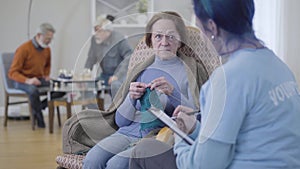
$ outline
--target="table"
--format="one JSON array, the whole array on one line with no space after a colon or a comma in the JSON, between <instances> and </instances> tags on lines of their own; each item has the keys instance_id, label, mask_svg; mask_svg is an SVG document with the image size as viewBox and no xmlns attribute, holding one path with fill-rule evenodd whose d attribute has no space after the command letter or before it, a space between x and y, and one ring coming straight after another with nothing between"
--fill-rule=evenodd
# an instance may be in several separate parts
<instances>
[{"instance_id":1,"label":"table","mask_svg":"<svg viewBox=\"0 0 300 169\"><path fill-rule=\"evenodd\" d=\"M47 95L48 99L49 119L49 132L53 134L54 114L54 107L61 106L65 106L67 111L67 118L70 118L72 116L71 107L73 105L79 105L83 106L83 109L86 105L93 104L97 104L99 109L100 110L104 110L104 98L103 96L106 89L107 88L103 85L103 81L97 80L78 80L59 79L50 78L50 89ZM62 92L66 93L65 97L61 98L54 99L50 97L52 92ZM60 115L58 114L59 126L60 124Z\"/></svg>"}]
</instances>

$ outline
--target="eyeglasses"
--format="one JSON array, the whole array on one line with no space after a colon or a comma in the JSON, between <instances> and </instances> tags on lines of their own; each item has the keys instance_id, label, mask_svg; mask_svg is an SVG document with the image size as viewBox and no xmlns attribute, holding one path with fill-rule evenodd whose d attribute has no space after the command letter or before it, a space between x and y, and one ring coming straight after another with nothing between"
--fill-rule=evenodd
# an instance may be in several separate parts
<instances>
[{"instance_id":1,"label":"eyeglasses","mask_svg":"<svg viewBox=\"0 0 300 169\"><path fill-rule=\"evenodd\" d=\"M158 33L152 33L153 36L155 41L160 42L163 38L164 36L168 42L173 42L177 40L179 40L179 36L177 35L166 35Z\"/></svg>"}]
</instances>

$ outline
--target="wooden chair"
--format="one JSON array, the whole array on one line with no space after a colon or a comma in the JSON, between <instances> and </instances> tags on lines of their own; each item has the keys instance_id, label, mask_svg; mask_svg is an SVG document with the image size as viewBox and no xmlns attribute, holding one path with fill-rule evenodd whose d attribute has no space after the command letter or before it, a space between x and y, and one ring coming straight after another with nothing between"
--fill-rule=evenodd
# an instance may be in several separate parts
<instances>
[{"instance_id":1,"label":"wooden chair","mask_svg":"<svg viewBox=\"0 0 300 169\"><path fill-rule=\"evenodd\" d=\"M1 53L0 58L1 72L4 88L4 92L5 102L4 107L5 105L4 122L4 127L7 127L8 115L8 107L9 105L13 105L25 103L29 103L29 108L32 130L35 130L35 117L33 116L31 108L29 98L28 100L28 96L24 91L16 89L15 89L13 84L13 80L9 79L8 74L8 72L12 63L14 55L14 53L10 53L12 52L8 53ZM41 95L46 95L48 90L48 88L44 88L44 87L39 89ZM15 97L24 98L23 101L10 101L10 97Z\"/></svg>"},{"instance_id":2,"label":"wooden chair","mask_svg":"<svg viewBox=\"0 0 300 169\"><path fill-rule=\"evenodd\" d=\"M203 63L209 75L213 72L214 69L220 65L217 53L212 45L205 35L198 29L194 27L187 27L187 39L186 46L179 51L182 52L187 56L192 57L196 60L195 61ZM147 58L153 56L153 50L147 47L145 43L145 39L143 38L137 45L132 55L129 63L128 72L127 76L135 73L134 67L139 64L143 63ZM64 154L57 156L56 161L61 168L78 169L82 168L82 161L85 157L81 155L68 154ZM122 102L122 98L128 93L128 89L121 87L117 93L115 99L114 97L113 103L110 107L114 107L114 105L119 105L120 102ZM157 139L163 141L170 141L166 136L159 135ZM169 134L173 133L165 128L160 132Z\"/></svg>"}]
</instances>

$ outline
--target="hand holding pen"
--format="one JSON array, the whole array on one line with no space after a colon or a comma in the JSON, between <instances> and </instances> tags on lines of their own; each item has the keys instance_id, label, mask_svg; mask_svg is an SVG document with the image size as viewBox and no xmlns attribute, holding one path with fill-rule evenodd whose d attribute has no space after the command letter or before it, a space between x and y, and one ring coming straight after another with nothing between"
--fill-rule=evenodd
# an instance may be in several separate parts
<instances>
[{"instance_id":1,"label":"hand holding pen","mask_svg":"<svg viewBox=\"0 0 300 169\"><path fill-rule=\"evenodd\" d=\"M196 116L201 115L200 111L198 110L194 110L196 111L187 112L183 112L187 115L192 115ZM176 120L177 118L177 116L172 116L171 119Z\"/></svg>"},{"instance_id":2,"label":"hand holding pen","mask_svg":"<svg viewBox=\"0 0 300 169\"><path fill-rule=\"evenodd\" d=\"M177 126L184 132L188 134L192 133L196 126L196 122L197 120L195 114L199 113L199 111L196 111L188 107L187 107L180 105L174 110L173 114L173 118L176 119Z\"/></svg>"}]
</instances>

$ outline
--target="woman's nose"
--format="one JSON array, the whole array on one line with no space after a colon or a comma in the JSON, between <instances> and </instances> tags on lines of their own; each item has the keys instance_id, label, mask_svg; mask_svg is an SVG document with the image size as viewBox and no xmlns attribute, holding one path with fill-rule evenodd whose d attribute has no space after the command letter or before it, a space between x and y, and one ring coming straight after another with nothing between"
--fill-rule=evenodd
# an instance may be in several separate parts
<instances>
[{"instance_id":1,"label":"woman's nose","mask_svg":"<svg viewBox=\"0 0 300 169\"><path fill-rule=\"evenodd\" d=\"M161 42L163 45L167 45L169 42L167 36L163 36L161 40Z\"/></svg>"}]
</instances>

